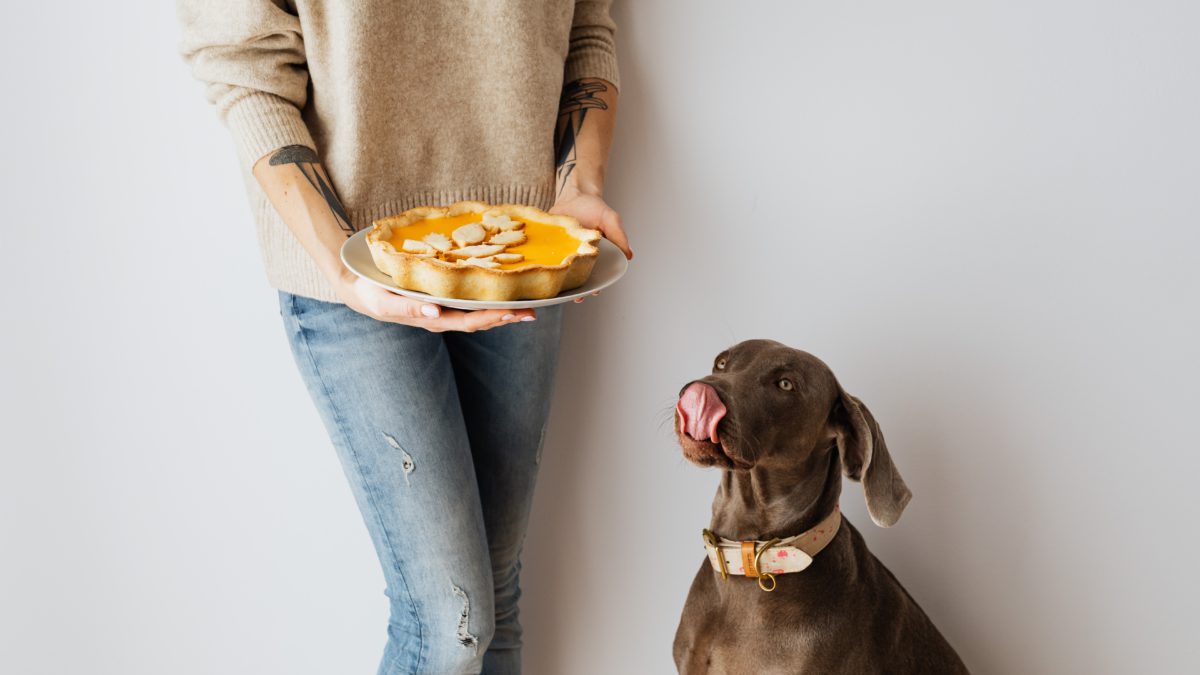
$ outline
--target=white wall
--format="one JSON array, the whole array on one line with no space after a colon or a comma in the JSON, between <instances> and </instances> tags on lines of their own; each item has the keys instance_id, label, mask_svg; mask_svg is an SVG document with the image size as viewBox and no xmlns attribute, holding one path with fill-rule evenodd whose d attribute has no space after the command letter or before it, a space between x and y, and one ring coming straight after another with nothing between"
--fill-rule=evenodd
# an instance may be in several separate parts
<instances>
[{"instance_id":1,"label":"white wall","mask_svg":"<svg viewBox=\"0 0 1200 675\"><path fill-rule=\"evenodd\" d=\"M734 340L769 336L817 353L876 414L916 499L898 526L885 532L868 524L857 488L846 494L845 511L978 673L1187 673L1200 671L1196 626L1196 445L1200 140L1195 3L1159 1L749 3L658 1L618 7L624 87L610 198L625 214L638 256L626 280L599 299L570 310L563 366L526 559L527 665L532 674L670 673L670 642L693 571L717 476L683 463L668 432L672 394ZM287 353L271 291L264 284L229 141L174 52L177 28L168 2L122 11L106 3L32 4L0 30L5 227L0 228L0 300L5 321L0 363L0 670L13 673L373 673L386 617L382 578L338 467ZM616 544L640 554L639 572L607 565Z\"/></svg>"}]
</instances>

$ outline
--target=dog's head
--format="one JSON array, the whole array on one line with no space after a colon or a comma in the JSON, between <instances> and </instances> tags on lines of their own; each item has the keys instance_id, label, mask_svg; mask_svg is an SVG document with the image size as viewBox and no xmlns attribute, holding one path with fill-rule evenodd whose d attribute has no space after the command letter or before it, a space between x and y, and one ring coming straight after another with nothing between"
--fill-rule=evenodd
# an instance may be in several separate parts
<instances>
[{"instance_id":1,"label":"dog's head","mask_svg":"<svg viewBox=\"0 0 1200 675\"><path fill-rule=\"evenodd\" d=\"M683 386L676 408L676 430L685 457L696 464L736 471L758 469L773 474L790 475L799 467L810 466L813 454L838 450L844 475L863 484L868 510L873 521L884 528L894 524L912 496L891 459L878 424L863 403L844 391L828 367L813 355L770 340L748 340L723 351L715 357L711 374Z\"/></svg>"}]
</instances>

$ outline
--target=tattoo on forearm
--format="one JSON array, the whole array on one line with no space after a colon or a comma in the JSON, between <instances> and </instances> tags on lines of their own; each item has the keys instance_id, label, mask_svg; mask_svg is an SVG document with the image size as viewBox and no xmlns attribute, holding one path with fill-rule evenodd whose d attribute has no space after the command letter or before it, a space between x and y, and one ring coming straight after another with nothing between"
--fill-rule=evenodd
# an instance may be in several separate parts
<instances>
[{"instance_id":1,"label":"tattoo on forearm","mask_svg":"<svg viewBox=\"0 0 1200 675\"><path fill-rule=\"evenodd\" d=\"M269 166L277 166L287 164L295 165L308 182L320 193L341 229L348 234L353 234L355 230L345 209L338 198L332 186L317 169L318 157L315 151L305 146L297 145L282 147L269 158Z\"/></svg>"},{"instance_id":2,"label":"tattoo on forearm","mask_svg":"<svg viewBox=\"0 0 1200 675\"><path fill-rule=\"evenodd\" d=\"M582 128L584 120L589 109L607 110L608 105L597 95L608 90L607 85L601 80L594 78L585 78L568 83L564 86L560 102L559 115L555 133L556 173L560 194L576 164L576 140Z\"/></svg>"}]
</instances>

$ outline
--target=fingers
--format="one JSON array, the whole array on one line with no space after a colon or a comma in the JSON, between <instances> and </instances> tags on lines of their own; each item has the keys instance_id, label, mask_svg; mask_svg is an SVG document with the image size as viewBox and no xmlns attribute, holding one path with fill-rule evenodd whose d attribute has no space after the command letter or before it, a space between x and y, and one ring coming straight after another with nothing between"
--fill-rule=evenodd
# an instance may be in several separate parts
<instances>
[{"instance_id":1,"label":"fingers","mask_svg":"<svg viewBox=\"0 0 1200 675\"><path fill-rule=\"evenodd\" d=\"M412 319L431 319L439 317L442 312L442 308L435 304L423 302L395 294L361 280L356 281L357 291L365 306L377 318L381 320L406 323Z\"/></svg>"},{"instance_id":2,"label":"fingers","mask_svg":"<svg viewBox=\"0 0 1200 675\"><path fill-rule=\"evenodd\" d=\"M631 260L634 256L626 234L623 229L621 217L615 210L608 208L603 215L601 221L601 228L607 238L615 244L625 255L627 259Z\"/></svg>"},{"instance_id":3,"label":"fingers","mask_svg":"<svg viewBox=\"0 0 1200 675\"><path fill-rule=\"evenodd\" d=\"M473 332L516 322L528 322L536 320L536 313L533 309L513 310L489 310L467 311L444 308L436 304L424 302L392 293L360 279L356 283L355 290L360 301L370 315L379 320L416 326L436 332L452 331Z\"/></svg>"},{"instance_id":4,"label":"fingers","mask_svg":"<svg viewBox=\"0 0 1200 675\"><path fill-rule=\"evenodd\" d=\"M431 319L421 322L421 326L434 331L451 331L472 332L484 330L511 323L520 322L527 322L536 320L536 313L532 310L488 310L466 311L450 309L443 309L441 316L437 319Z\"/></svg>"},{"instance_id":5,"label":"fingers","mask_svg":"<svg viewBox=\"0 0 1200 675\"><path fill-rule=\"evenodd\" d=\"M370 315L379 320L416 326L436 332L453 331L471 332L488 329L511 323L536 321L536 314L532 309L516 310L490 310L468 311L444 308L436 304L424 302L395 294L359 279L355 289L362 304Z\"/></svg>"}]
</instances>

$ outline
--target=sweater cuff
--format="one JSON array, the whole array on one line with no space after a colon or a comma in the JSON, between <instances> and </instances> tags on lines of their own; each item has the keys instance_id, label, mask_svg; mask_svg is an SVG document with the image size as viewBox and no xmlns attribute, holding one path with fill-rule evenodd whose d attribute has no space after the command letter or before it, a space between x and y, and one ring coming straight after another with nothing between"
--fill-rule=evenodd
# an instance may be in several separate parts
<instances>
[{"instance_id":1,"label":"sweater cuff","mask_svg":"<svg viewBox=\"0 0 1200 675\"><path fill-rule=\"evenodd\" d=\"M606 50L594 48L572 51L568 56L564 70L563 84L586 78L597 78L609 81L618 91L620 87L619 71L615 54Z\"/></svg>"},{"instance_id":2,"label":"sweater cuff","mask_svg":"<svg viewBox=\"0 0 1200 675\"><path fill-rule=\"evenodd\" d=\"M226 124L232 132L240 160L248 167L273 150L290 145L302 145L317 151L315 143L297 107L281 97L263 92L252 92L238 99L225 111L224 118Z\"/></svg>"}]
</instances>

